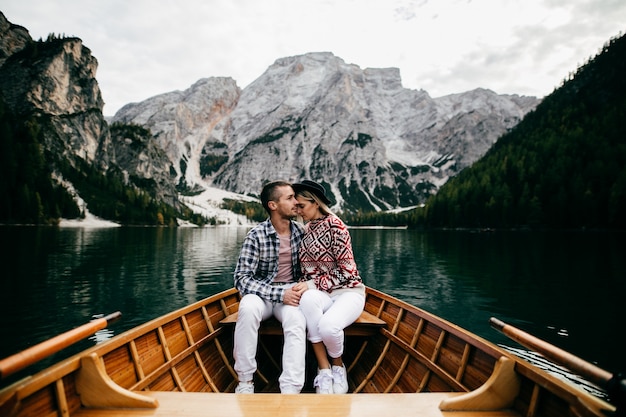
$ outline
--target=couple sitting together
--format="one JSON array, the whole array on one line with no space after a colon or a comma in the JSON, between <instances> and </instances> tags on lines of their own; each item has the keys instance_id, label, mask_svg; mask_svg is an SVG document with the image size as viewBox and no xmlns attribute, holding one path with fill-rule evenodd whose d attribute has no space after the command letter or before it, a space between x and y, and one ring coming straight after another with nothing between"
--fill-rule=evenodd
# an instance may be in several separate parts
<instances>
[{"instance_id":1,"label":"couple sitting together","mask_svg":"<svg viewBox=\"0 0 626 417\"><path fill-rule=\"evenodd\" d=\"M280 181L273 182L264 186L261 193L261 203L270 217L249 231L244 241L234 275L234 284L242 295L234 335L234 366L239 382L234 393L254 393L253 376L257 369L256 355L260 322L274 316L282 325L284 337L282 368L279 383L281 393L300 393L305 383L305 367L306 339L310 340L318 365L318 373L313 382L317 393L342 394L348 391L347 371L342 360L344 345L344 329L359 317L365 305L365 288L355 264L349 231L346 226L329 208L330 203L321 184L306 180L296 184ZM305 225L293 220L299 216Z\"/></svg>"}]
</instances>

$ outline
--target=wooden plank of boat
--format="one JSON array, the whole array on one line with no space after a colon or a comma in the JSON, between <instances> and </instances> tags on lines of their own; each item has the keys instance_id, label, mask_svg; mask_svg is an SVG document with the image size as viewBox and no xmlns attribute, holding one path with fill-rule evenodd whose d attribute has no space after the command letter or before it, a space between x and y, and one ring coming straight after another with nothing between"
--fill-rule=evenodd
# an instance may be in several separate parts
<instances>
[{"instance_id":1,"label":"wooden plank of boat","mask_svg":"<svg viewBox=\"0 0 626 417\"><path fill-rule=\"evenodd\" d=\"M301 395L279 395L277 382L281 367L282 337L278 334L262 334L259 339L258 360L259 367L255 379L255 395L248 396L232 394L238 381L232 366L233 328L219 322L238 311L240 295L234 288L199 301L148 322L82 352L28 378L0 390L0 415L9 417L35 415L120 417L162 415L188 416L203 415L299 415L332 415L333 410L343 410L342 416L359 416L395 412L400 415L447 416L581 416L604 417L615 412L615 407L558 379L487 341L455 325L416 307L368 287L364 312L385 323L368 334L346 335L344 360L347 366L350 394L326 396L315 395L311 382L315 373L315 364L310 361L307 367L307 383ZM107 395L97 395L102 389Z\"/></svg>"},{"instance_id":2,"label":"wooden plank of boat","mask_svg":"<svg viewBox=\"0 0 626 417\"><path fill-rule=\"evenodd\" d=\"M226 416L231 417L369 417L394 416L411 417L415 416L444 417L520 417L518 413L510 410L498 411L483 411L465 412L441 411L438 407L441 401L455 395L448 393L399 394L341 395L325 395L307 394L295 395L265 394L247 395L156 392L147 393L161 404L157 409L145 410L139 413L135 410L118 410L84 409L76 413L75 417L134 417L138 416L165 417L177 416L196 417Z\"/></svg>"}]
</instances>

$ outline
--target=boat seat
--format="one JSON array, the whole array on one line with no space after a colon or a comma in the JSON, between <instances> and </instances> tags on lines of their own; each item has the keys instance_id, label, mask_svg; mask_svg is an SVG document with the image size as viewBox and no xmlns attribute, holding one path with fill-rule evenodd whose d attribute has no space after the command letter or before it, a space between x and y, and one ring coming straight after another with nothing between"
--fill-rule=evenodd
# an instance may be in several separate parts
<instances>
[{"instance_id":1,"label":"boat seat","mask_svg":"<svg viewBox=\"0 0 626 417\"><path fill-rule=\"evenodd\" d=\"M344 330L344 334L347 336L370 336L378 332L381 328L385 326L386 322L372 314L366 311L362 311L358 319ZM276 318L273 317L262 322L259 331L260 334L273 335L282 335L282 327ZM235 312L222 319L219 323L224 326L234 326L237 320L238 313Z\"/></svg>"}]
</instances>

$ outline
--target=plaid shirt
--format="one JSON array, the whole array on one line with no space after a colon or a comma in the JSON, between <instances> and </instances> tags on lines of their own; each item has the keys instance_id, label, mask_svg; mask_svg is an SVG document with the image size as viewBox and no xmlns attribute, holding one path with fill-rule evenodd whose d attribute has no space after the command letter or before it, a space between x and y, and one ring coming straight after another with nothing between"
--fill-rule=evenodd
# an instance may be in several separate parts
<instances>
[{"instance_id":1,"label":"plaid shirt","mask_svg":"<svg viewBox=\"0 0 626 417\"><path fill-rule=\"evenodd\" d=\"M271 285L278 272L278 263L280 242L279 237L270 220L268 219L250 230L245 238L234 274L234 285L242 295L255 294L263 299L275 302L282 302L284 296L285 288L281 286ZM294 281L299 281L302 275L298 255L298 250L303 234L303 226L291 220L291 252L293 276Z\"/></svg>"}]
</instances>

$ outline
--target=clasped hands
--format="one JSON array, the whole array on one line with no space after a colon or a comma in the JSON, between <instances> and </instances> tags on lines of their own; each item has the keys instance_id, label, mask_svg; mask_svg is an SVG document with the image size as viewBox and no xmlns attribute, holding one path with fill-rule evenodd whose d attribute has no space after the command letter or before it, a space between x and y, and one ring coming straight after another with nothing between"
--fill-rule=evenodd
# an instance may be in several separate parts
<instances>
[{"instance_id":1,"label":"clasped hands","mask_svg":"<svg viewBox=\"0 0 626 417\"><path fill-rule=\"evenodd\" d=\"M283 303L286 305L298 306L302 295L308 288L307 284L304 282L299 282L292 287L286 289L284 295L283 299Z\"/></svg>"}]
</instances>

